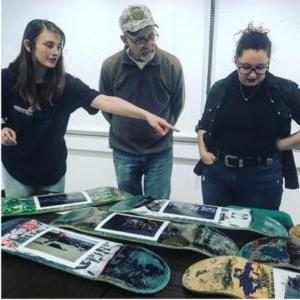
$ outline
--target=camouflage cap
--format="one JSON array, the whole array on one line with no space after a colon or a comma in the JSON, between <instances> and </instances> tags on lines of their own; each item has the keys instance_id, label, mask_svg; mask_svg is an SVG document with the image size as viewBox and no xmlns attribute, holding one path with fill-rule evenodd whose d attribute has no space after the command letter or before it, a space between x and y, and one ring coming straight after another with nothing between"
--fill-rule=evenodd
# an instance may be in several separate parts
<instances>
[{"instance_id":1,"label":"camouflage cap","mask_svg":"<svg viewBox=\"0 0 300 300\"><path fill-rule=\"evenodd\" d=\"M145 27L150 25L158 27L156 23L154 21L150 10L147 6L143 5L130 5L125 9L120 17L119 22L122 31L125 32L129 31L131 32L135 32Z\"/></svg>"}]
</instances>

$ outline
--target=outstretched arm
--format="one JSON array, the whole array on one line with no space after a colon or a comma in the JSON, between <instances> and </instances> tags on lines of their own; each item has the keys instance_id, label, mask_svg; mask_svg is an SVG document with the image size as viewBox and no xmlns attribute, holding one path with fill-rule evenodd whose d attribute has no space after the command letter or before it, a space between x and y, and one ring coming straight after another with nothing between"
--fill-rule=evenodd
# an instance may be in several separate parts
<instances>
[{"instance_id":1,"label":"outstretched arm","mask_svg":"<svg viewBox=\"0 0 300 300\"><path fill-rule=\"evenodd\" d=\"M146 120L149 124L157 133L161 135L166 135L170 130L179 131L175 127L170 124L164 119L157 116L122 99L114 96L98 95L91 103L91 107L110 113L127 117L142 119Z\"/></svg>"}]
</instances>

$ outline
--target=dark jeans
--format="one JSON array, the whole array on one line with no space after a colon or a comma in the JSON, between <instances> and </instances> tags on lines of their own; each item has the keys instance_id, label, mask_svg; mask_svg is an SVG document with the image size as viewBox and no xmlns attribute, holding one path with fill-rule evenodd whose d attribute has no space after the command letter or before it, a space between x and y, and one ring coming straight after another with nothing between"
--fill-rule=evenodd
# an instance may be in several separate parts
<instances>
[{"instance_id":1,"label":"dark jeans","mask_svg":"<svg viewBox=\"0 0 300 300\"><path fill-rule=\"evenodd\" d=\"M150 196L156 199L168 199L170 195L171 177L173 161L173 151L169 150L156 154L140 155L136 155L114 149L113 154L113 158L118 185L118 189L126 191L134 195L143 195Z\"/></svg>"},{"instance_id":2,"label":"dark jeans","mask_svg":"<svg viewBox=\"0 0 300 300\"><path fill-rule=\"evenodd\" d=\"M259 208L278 210L280 205L283 191L282 167L280 159L276 158L271 166L267 167L255 167L235 168L225 166L224 161L220 160L211 165L205 165L202 177L202 188L203 202L206 204L221 206L236 205Z\"/></svg>"}]
</instances>

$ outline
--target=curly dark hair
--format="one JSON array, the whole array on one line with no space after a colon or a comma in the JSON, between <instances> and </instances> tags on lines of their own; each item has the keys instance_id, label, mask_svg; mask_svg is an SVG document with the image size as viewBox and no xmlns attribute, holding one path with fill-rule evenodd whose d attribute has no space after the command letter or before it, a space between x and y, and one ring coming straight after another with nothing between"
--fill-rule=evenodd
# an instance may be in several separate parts
<instances>
[{"instance_id":1,"label":"curly dark hair","mask_svg":"<svg viewBox=\"0 0 300 300\"><path fill-rule=\"evenodd\" d=\"M247 49L262 50L266 51L269 59L271 55L271 46L272 48L271 42L268 36L269 30L266 29L261 26L254 26L252 22L248 24L247 28L244 29L238 32L236 35L241 35L236 45L237 45L236 50L235 57L241 57L243 53L243 51Z\"/></svg>"}]
</instances>

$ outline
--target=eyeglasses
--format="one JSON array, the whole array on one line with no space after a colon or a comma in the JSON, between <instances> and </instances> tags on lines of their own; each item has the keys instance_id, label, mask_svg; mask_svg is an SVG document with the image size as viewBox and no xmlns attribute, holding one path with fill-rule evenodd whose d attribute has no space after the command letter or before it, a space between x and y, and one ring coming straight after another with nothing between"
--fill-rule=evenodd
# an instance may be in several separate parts
<instances>
[{"instance_id":1,"label":"eyeglasses","mask_svg":"<svg viewBox=\"0 0 300 300\"><path fill-rule=\"evenodd\" d=\"M253 71L258 75L263 75L267 71L269 67L269 63L265 64L261 64L253 66L254 65L246 64L238 64L238 67L240 74L244 75L248 75Z\"/></svg>"},{"instance_id":2,"label":"eyeglasses","mask_svg":"<svg viewBox=\"0 0 300 300\"><path fill-rule=\"evenodd\" d=\"M150 41L150 42L157 41L159 34L155 31L149 34L148 38L144 37L138 37L137 39L133 39L133 37L131 35L127 34L126 35L130 40L132 43L141 48L142 47L147 43Z\"/></svg>"},{"instance_id":3,"label":"eyeglasses","mask_svg":"<svg viewBox=\"0 0 300 300\"><path fill-rule=\"evenodd\" d=\"M269 63L265 64L253 65L255 66L248 64L238 64L238 68L241 74L245 75L249 75L253 70L257 75L262 75L267 71L269 67Z\"/></svg>"}]
</instances>

